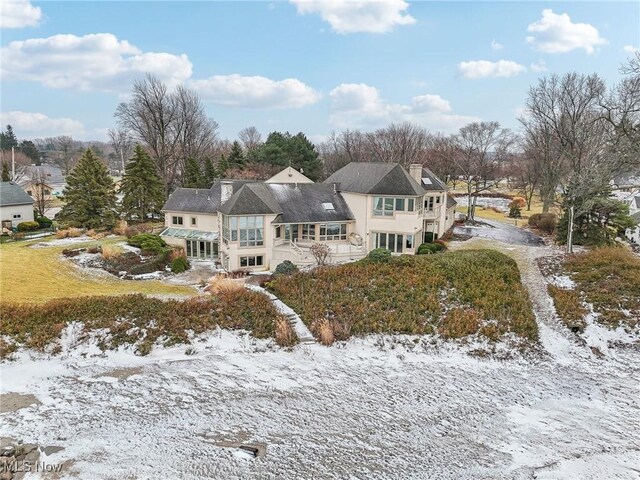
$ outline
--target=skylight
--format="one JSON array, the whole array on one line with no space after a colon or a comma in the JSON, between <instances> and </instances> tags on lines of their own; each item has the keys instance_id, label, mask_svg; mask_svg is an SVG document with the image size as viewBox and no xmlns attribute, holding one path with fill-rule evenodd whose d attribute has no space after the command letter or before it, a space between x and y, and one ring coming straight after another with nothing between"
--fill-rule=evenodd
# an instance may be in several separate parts
<instances>
[{"instance_id":1,"label":"skylight","mask_svg":"<svg viewBox=\"0 0 640 480\"><path fill-rule=\"evenodd\" d=\"M333 204L329 202L325 203L322 203L322 207L326 210L328 211L335 210L335 208Z\"/></svg>"},{"instance_id":2,"label":"skylight","mask_svg":"<svg viewBox=\"0 0 640 480\"><path fill-rule=\"evenodd\" d=\"M423 177L422 180L423 184L427 185L431 185L432 183L431 179L427 177Z\"/></svg>"}]
</instances>

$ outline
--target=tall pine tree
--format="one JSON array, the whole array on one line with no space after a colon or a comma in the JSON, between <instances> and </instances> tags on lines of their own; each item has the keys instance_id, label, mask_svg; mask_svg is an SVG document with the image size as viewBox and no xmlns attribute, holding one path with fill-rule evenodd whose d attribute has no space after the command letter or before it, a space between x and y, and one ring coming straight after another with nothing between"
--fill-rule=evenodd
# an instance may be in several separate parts
<instances>
[{"instance_id":1,"label":"tall pine tree","mask_svg":"<svg viewBox=\"0 0 640 480\"><path fill-rule=\"evenodd\" d=\"M314 181L318 179L321 173L322 167L322 162L314 146L303 133L299 133L294 136L288 133L272 132L268 137L265 143L256 150L256 161L280 167L291 166L298 170L302 169L304 174Z\"/></svg>"},{"instance_id":2,"label":"tall pine tree","mask_svg":"<svg viewBox=\"0 0 640 480\"><path fill-rule=\"evenodd\" d=\"M220 159L217 165L217 174L218 174L220 178L224 178L230 168L230 166L224 154L222 154Z\"/></svg>"},{"instance_id":3,"label":"tall pine tree","mask_svg":"<svg viewBox=\"0 0 640 480\"><path fill-rule=\"evenodd\" d=\"M204 164L204 178L206 183L205 187L210 188L212 185L216 177L216 170L210 157L206 157Z\"/></svg>"},{"instance_id":4,"label":"tall pine tree","mask_svg":"<svg viewBox=\"0 0 640 480\"><path fill-rule=\"evenodd\" d=\"M204 188L204 180L202 172L198 163L196 159L192 157L189 157L186 162L182 180L182 186L186 188Z\"/></svg>"},{"instance_id":5,"label":"tall pine tree","mask_svg":"<svg viewBox=\"0 0 640 480\"><path fill-rule=\"evenodd\" d=\"M242 169L245 163L245 159L243 151L240 144L236 139L233 143L227 160L231 168L237 168Z\"/></svg>"},{"instance_id":6,"label":"tall pine tree","mask_svg":"<svg viewBox=\"0 0 640 480\"><path fill-rule=\"evenodd\" d=\"M17 138L13 130L11 125L7 125L6 130L0 133L0 148L5 149L9 149L13 147L17 147L18 143Z\"/></svg>"},{"instance_id":7,"label":"tall pine tree","mask_svg":"<svg viewBox=\"0 0 640 480\"><path fill-rule=\"evenodd\" d=\"M2 165L2 181L4 182L9 181L11 180L11 176L7 162L3 162Z\"/></svg>"},{"instance_id":8,"label":"tall pine tree","mask_svg":"<svg viewBox=\"0 0 640 480\"><path fill-rule=\"evenodd\" d=\"M67 186L63 193L64 206L55 218L71 226L91 228L102 227L111 227L116 221L116 196L114 183L110 176L106 167L93 153L90 149L87 149L76 166L66 178Z\"/></svg>"},{"instance_id":9,"label":"tall pine tree","mask_svg":"<svg viewBox=\"0 0 640 480\"><path fill-rule=\"evenodd\" d=\"M149 214L159 214L164 202L164 185L156 170L154 163L146 152L141 146L137 145L134 150L134 154L126 166L121 185L120 191L123 195L122 204L122 213L128 219L145 220Z\"/></svg>"}]
</instances>

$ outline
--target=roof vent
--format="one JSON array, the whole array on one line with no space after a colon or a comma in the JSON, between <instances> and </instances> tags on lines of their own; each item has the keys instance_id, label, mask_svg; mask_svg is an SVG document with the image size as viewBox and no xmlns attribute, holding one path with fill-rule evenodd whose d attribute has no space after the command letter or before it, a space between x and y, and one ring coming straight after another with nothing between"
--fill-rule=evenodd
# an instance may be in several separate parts
<instances>
[{"instance_id":1,"label":"roof vent","mask_svg":"<svg viewBox=\"0 0 640 480\"><path fill-rule=\"evenodd\" d=\"M327 203L322 203L322 206L325 210L330 211L335 211L335 209L334 205L330 202L325 202Z\"/></svg>"}]
</instances>

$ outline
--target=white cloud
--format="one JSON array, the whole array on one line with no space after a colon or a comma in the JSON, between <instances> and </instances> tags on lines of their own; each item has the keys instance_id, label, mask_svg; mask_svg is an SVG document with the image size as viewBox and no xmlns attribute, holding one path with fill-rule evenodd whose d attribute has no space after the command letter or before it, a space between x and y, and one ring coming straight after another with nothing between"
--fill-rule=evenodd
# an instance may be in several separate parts
<instances>
[{"instance_id":1,"label":"white cloud","mask_svg":"<svg viewBox=\"0 0 640 480\"><path fill-rule=\"evenodd\" d=\"M501 50L503 49L503 45L498 42L494 39L491 43L491 48L496 51Z\"/></svg>"},{"instance_id":2,"label":"white cloud","mask_svg":"<svg viewBox=\"0 0 640 480\"><path fill-rule=\"evenodd\" d=\"M511 77L524 72L528 69L524 66L512 61L502 60L495 62L484 60L474 61L462 62L458 64L458 70L461 75L466 78L473 79L491 77Z\"/></svg>"},{"instance_id":3,"label":"white cloud","mask_svg":"<svg viewBox=\"0 0 640 480\"><path fill-rule=\"evenodd\" d=\"M379 91L374 87L364 84L342 84L330 91L331 105L330 123L337 128L371 128L383 126L393 122L411 121L432 130L451 132L470 122L479 120L475 117L458 115L453 113L450 103L438 95L428 94L412 97L410 104L393 104L381 98Z\"/></svg>"},{"instance_id":4,"label":"white cloud","mask_svg":"<svg viewBox=\"0 0 640 480\"><path fill-rule=\"evenodd\" d=\"M543 59L542 59L537 62L530 63L530 67L531 71L536 72L544 72L548 70L546 63Z\"/></svg>"},{"instance_id":5,"label":"white cloud","mask_svg":"<svg viewBox=\"0 0 640 480\"><path fill-rule=\"evenodd\" d=\"M329 23L334 31L343 34L362 32L369 33L385 33L391 31L394 27L413 24L416 20L405 12L409 5L405 0L289 0L296 6L298 14L319 14L323 20Z\"/></svg>"},{"instance_id":6,"label":"white cloud","mask_svg":"<svg viewBox=\"0 0 640 480\"><path fill-rule=\"evenodd\" d=\"M640 52L640 49L631 45L626 45L622 48L625 53L629 53L633 54L637 52Z\"/></svg>"},{"instance_id":7,"label":"white cloud","mask_svg":"<svg viewBox=\"0 0 640 480\"><path fill-rule=\"evenodd\" d=\"M0 112L0 124L5 125L10 124L20 137L27 137L32 138L63 135L69 135L77 138L85 133L84 125L79 121L68 118L51 118L42 113L17 111Z\"/></svg>"},{"instance_id":8,"label":"white cloud","mask_svg":"<svg viewBox=\"0 0 640 480\"><path fill-rule=\"evenodd\" d=\"M236 74L230 75L218 75L202 80L195 80L189 83L205 99L217 104L228 106L254 108L297 108L309 105L318 101L321 97L320 93L299 80L292 78L277 81L261 76L244 76Z\"/></svg>"},{"instance_id":9,"label":"white cloud","mask_svg":"<svg viewBox=\"0 0 640 480\"><path fill-rule=\"evenodd\" d=\"M37 26L42 18L42 12L40 8L32 5L29 0L2 0L0 3L0 28L19 28Z\"/></svg>"},{"instance_id":10,"label":"white cloud","mask_svg":"<svg viewBox=\"0 0 640 480\"><path fill-rule=\"evenodd\" d=\"M595 50L595 46L607 44L607 40L601 37L598 31L594 26L584 23L572 23L568 14L556 14L550 9L545 9L542 13L542 18L528 26L527 31L532 34L526 38L527 42L533 45L537 50L548 53L563 53L571 51L575 49L584 49L588 54L592 54Z\"/></svg>"},{"instance_id":11,"label":"white cloud","mask_svg":"<svg viewBox=\"0 0 640 480\"><path fill-rule=\"evenodd\" d=\"M192 65L187 56L153 52L143 52L125 40L120 40L112 34L100 33L80 36L69 34L11 42L1 49L2 61L1 72L3 80L12 79L34 81L52 88L69 88L83 90L121 91L129 89L132 81L146 73L151 73L170 85L184 81L191 76Z\"/></svg>"}]
</instances>

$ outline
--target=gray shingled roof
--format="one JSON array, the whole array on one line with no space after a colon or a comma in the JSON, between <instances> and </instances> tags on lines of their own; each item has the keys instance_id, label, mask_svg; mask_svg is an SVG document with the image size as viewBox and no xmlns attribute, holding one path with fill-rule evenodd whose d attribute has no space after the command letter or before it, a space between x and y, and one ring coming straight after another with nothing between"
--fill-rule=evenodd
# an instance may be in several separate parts
<instances>
[{"instance_id":1,"label":"gray shingled roof","mask_svg":"<svg viewBox=\"0 0 640 480\"><path fill-rule=\"evenodd\" d=\"M425 190L430 191L436 190L438 191L442 191L446 189L445 185L431 170L426 167L423 167L422 174L422 178L421 185Z\"/></svg>"},{"instance_id":2,"label":"gray shingled roof","mask_svg":"<svg viewBox=\"0 0 640 480\"><path fill-rule=\"evenodd\" d=\"M225 215L251 215L280 214L282 210L265 184L256 183L246 184L233 194L229 200L218 210Z\"/></svg>"},{"instance_id":3,"label":"gray shingled roof","mask_svg":"<svg viewBox=\"0 0 640 480\"><path fill-rule=\"evenodd\" d=\"M268 187L273 197L280 206L282 212L273 223L307 223L341 221L353 220L354 216L342 196L338 193L334 193L333 185L327 184L269 184Z\"/></svg>"},{"instance_id":4,"label":"gray shingled roof","mask_svg":"<svg viewBox=\"0 0 640 480\"><path fill-rule=\"evenodd\" d=\"M46 184L51 185L61 185L67 183L60 168L58 166L49 164L43 164L39 166L33 165L27 165L24 178L21 183L24 185L30 182L35 174L39 177L41 172L44 174Z\"/></svg>"},{"instance_id":5,"label":"gray shingled roof","mask_svg":"<svg viewBox=\"0 0 640 480\"><path fill-rule=\"evenodd\" d=\"M338 183L341 191L369 194L392 195L424 195L424 190L399 164L380 162L352 162L331 175L324 183L329 184Z\"/></svg>"},{"instance_id":6,"label":"gray shingled roof","mask_svg":"<svg viewBox=\"0 0 640 480\"><path fill-rule=\"evenodd\" d=\"M162 209L164 211L172 211L196 213L215 213L220 209L221 203L221 181L218 179L210 189L177 188L169 197ZM233 184L233 192L237 191L244 185L254 181L244 180L230 180Z\"/></svg>"},{"instance_id":7,"label":"gray shingled roof","mask_svg":"<svg viewBox=\"0 0 640 480\"><path fill-rule=\"evenodd\" d=\"M637 212L630 216L632 217L638 224L640 224L640 211Z\"/></svg>"},{"instance_id":8,"label":"gray shingled roof","mask_svg":"<svg viewBox=\"0 0 640 480\"><path fill-rule=\"evenodd\" d=\"M448 209L452 207L457 205L458 202L454 198L449 195L447 195L447 199L446 208Z\"/></svg>"},{"instance_id":9,"label":"gray shingled roof","mask_svg":"<svg viewBox=\"0 0 640 480\"><path fill-rule=\"evenodd\" d=\"M13 182L1 182L0 187L0 206L19 205L33 204L33 200L20 186Z\"/></svg>"}]
</instances>

